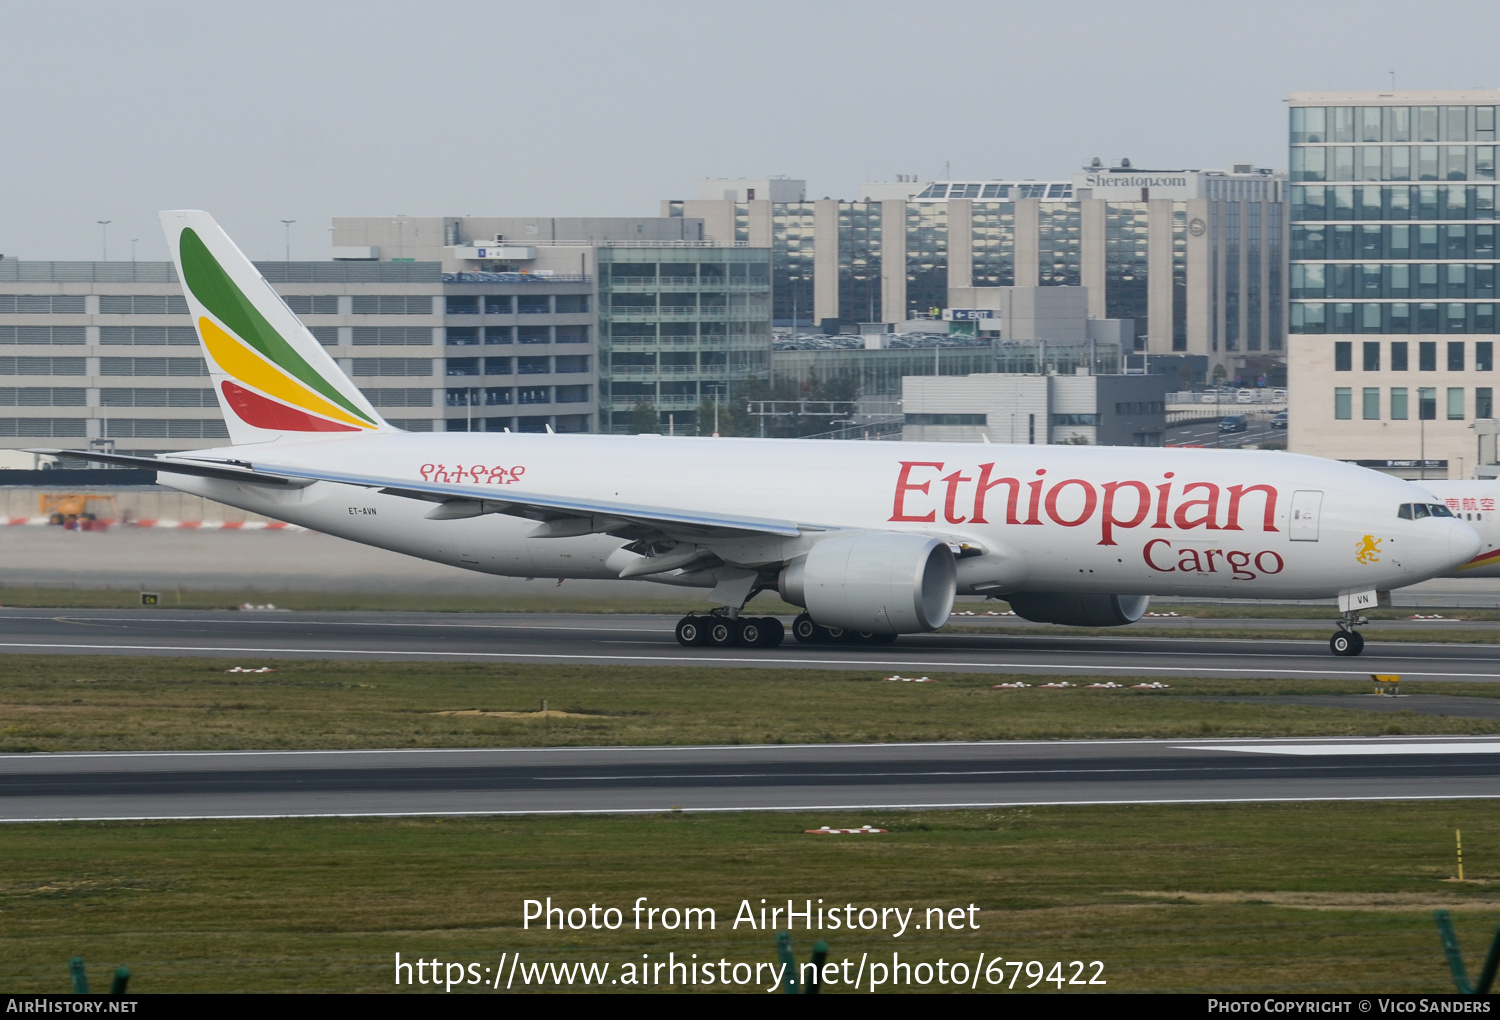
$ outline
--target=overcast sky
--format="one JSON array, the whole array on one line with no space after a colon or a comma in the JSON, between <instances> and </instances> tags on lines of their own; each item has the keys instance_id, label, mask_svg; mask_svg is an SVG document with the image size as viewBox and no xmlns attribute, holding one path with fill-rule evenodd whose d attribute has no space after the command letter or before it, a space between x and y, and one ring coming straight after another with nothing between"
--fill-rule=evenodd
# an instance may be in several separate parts
<instances>
[{"instance_id":1,"label":"overcast sky","mask_svg":"<svg viewBox=\"0 0 1500 1020\"><path fill-rule=\"evenodd\" d=\"M1058 177L1095 155L1151 168L1215 167L1238 161L1281 167L1286 164L1284 95L1294 90L1389 89L1438 89L1500 86L1495 56L1500 5L1459 1L1436 7L1383 0L1218 2L830 2L591 2L445 4L316 2L53 3L0 1L0 254L29 259L92 259L101 256L100 220L106 220L111 257L166 258L156 210L196 206L212 211L253 258L283 257L283 219L292 219L292 258L326 258L331 217L338 215L656 215L662 197L696 197L699 178L779 175L806 178L810 197L854 197L860 181L919 175Z\"/></svg>"}]
</instances>

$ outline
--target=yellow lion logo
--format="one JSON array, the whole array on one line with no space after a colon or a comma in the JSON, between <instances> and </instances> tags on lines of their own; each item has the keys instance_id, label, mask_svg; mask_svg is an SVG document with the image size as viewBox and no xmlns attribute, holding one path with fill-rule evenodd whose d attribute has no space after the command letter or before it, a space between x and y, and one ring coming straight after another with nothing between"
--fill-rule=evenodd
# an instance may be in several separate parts
<instances>
[{"instance_id":1,"label":"yellow lion logo","mask_svg":"<svg viewBox=\"0 0 1500 1020\"><path fill-rule=\"evenodd\" d=\"M1356 559L1363 564L1379 562L1380 545L1382 540L1367 534L1359 541L1356 553Z\"/></svg>"}]
</instances>

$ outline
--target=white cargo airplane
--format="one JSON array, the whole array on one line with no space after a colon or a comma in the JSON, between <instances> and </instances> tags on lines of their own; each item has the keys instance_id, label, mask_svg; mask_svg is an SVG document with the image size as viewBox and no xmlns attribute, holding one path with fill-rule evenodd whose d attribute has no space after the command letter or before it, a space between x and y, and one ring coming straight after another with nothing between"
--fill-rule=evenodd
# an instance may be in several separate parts
<instances>
[{"instance_id":1,"label":"white cargo airplane","mask_svg":"<svg viewBox=\"0 0 1500 1020\"><path fill-rule=\"evenodd\" d=\"M1272 452L473 433L415 434L390 427L211 217L202 211L168 211L161 215L233 446L150 458L71 452L69 456L155 469L162 484L324 533L454 566L506 576L646 580L707 590L716 610L679 620L675 635L685 645L776 645L785 633L779 620L747 616L745 603L767 590L806 610L792 624L798 640L881 642L943 626L957 594L1003 597L1024 619L1078 626L1120 626L1140 619L1152 595L1254 598L1338 598L1341 617L1329 645L1338 656L1360 653L1360 610L1381 604L1389 590L1450 572L1475 556L1481 545L1473 529L1420 486L1337 462Z\"/></svg>"}]
</instances>

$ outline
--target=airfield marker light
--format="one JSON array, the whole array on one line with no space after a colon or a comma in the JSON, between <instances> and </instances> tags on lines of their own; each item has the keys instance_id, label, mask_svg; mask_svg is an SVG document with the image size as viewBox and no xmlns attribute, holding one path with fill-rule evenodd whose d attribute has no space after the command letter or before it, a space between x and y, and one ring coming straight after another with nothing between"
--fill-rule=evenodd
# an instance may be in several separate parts
<instances>
[{"instance_id":1,"label":"airfield marker light","mask_svg":"<svg viewBox=\"0 0 1500 1020\"><path fill-rule=\"evenodd\" d=\"M1461 839L1461 830L1457 829L1455 831L1457 858L1457 878L1459 882L1463 881L1463 869Z\"/></svg>"},{"instance_id":2,"label":"airfield marker light","mask_svg":"<svg viewBox=\"0 0 1500 1020\"><path fill-rule=\"evenodd\" d=\"M793 954L790 933L787 931L777 932L776 941L778 958L783 974L782 989L785 994L803 994L814 995L819 993L821 985L821 972L826 962L829 951L828 943L822 939L815 941L810 960L812 971L810 981L799 989L799 974Z\"/></svg>"},{"instance_id":3,"label":"airfield marker light","mask_svg":"<svg viewBox=\"0 0 1500 1020\"><path fill-rule=\"evenodd\" d=\"M1492 987L1497 971L1500 967L1500 928L1496 933L1478 981L1470 984L1448 910L1437 910L1434 915L1455 986L1460 995L1488 995Z\"/></svg>"},{"instance_id":4,"label":"airfield marker light","mask_svg":"<svg viewBox=\"0 0 1500 1020\"><path fill-rule=\"evenodd\" d=\"M74 957L69 960L69 967L74 994L84 995L89 994L89 989L86 971L85 962L82 957ZM120 965L114 972L109 994L114 995L125 995L131 974L130 969Z\"/></svg>"},{"instance_id":5,"label":"airfield marker light","mask_svg":"<svg viewBox=\"0 0 1500 1020\"><path fill-rule=\"evenodd\" d=\"M1400 676L1391 674L1370 674L1371 679L1377 683L1375 693L1384 696L1399 696L1399 688ZM1388 691L1380 685L1390 684Z\"/></svg>"},{"instance_id":6,"label":"airfield marker light","mask_svg":"<svg viewBox=\"0 0 1500 1020\"><path fill-rule=\"evenodd\" d=\"M786 994L798 994L797 975L795 961L792 953L790 933L786 931L776 933L776 946L779 961L783 969L782 991Z\"/></svg>"},{"instance_id":7,"label":"airfield marker light","mask_svg":"<svg viewBox=\"0 0 1500 1020\"><path fill-rule=\"evenodd\" d=\"M829 948L825 940L818 940L814 944L811 960L813 967L812 978L806 989L805 994L814 995L819 993L821 982L821 971L827 959Z\"/></svg>"}]
</instances>

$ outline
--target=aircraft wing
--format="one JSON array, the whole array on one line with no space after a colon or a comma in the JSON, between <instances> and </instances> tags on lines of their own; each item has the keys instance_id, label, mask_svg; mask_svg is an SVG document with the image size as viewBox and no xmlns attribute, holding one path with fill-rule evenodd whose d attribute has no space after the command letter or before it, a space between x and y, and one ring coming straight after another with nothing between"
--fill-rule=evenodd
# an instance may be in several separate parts
<instances>
[{"instance_id":1,"label":"aircraft wing","mask_svg":"<svg viewBox=\"0 0 1500 1020\"><path fill-rule=\"evenodd\" d=\"M454 519L490 513L502 513L546 522L566 519L595 520L600 526L570 532L579 535L595 531L620 531L609 524L613 521L641 526L683 537L683 532L719 537L769 535L794 538L806 531L824 531L832 529L786 521L716 513L706 513L597 500L529 494L498 487L395 479L302 468L263 466L257 470L296 479L331 482L377 489L384 493L443 504L427 516L436 519ZM569 532L559 529L559 537Z\"/></svg>"},{"instance_id":2,"label":"aircraft wing","mask_svg":"<svg viewBox=\"0 0 1500 1020\"><path fill-rule=\"evenodd\" d=\"M640 537L653 533L680 540L766 536L795 538L807 531L820 532L834 529L779 520L526 493L493 487L399 479L235 461L180 458L173 459L39 448L30 452L249 484L297 487L324 481L376 489L388 494L440 504L428 516L434 519L457 519L497 513L534 519L553 529L545 533L557 537L604 532Z\"/></svg>"}]
</instances>

